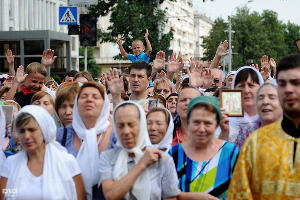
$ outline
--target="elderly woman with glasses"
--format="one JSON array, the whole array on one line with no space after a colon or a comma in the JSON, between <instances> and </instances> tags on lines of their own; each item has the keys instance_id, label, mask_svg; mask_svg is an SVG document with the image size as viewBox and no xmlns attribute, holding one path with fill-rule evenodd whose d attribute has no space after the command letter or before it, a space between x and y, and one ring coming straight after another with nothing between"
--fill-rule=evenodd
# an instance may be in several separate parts
<instances>
[{"instance_id":1,"label":"elderly woman with glasses","mask_svg":"<svg viewBox=\"0 0 300 200\"><path fill-rule=\"evenodd\" d=\"M174 92L173 82L172 84L170 80L163 78L159 78L161 79L156 79L154 82L154 93L162 95L165 99L172 93Z\"/></svg>"}]
</instances>

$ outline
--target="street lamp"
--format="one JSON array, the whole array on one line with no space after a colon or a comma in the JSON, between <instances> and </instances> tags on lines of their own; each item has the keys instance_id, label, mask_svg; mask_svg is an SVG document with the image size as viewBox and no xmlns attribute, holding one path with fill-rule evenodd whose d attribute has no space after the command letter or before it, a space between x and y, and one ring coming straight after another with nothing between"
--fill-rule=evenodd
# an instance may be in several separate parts
<instances>
[{"instance_id":1,"label":"street lamp","mask_svg":"<svg viewBox=\"0 0 300 200\"><path fill-rule=\"evenodd\" d=\"M228 17L228 30L226 30L226 32L228 31L228 36L229 52L229 61L228 72L232 71L232 53L233 55L232 48L232 33L236 32L233 30L232 29L231 19L229 15ZM247 6L247 4L252 2L255 0L248 0L247 2L243 3L243 4L236 7L234 9L232 12L233 13L237 8L241 6L243 7Z\"/></svg>"}]
</instances>

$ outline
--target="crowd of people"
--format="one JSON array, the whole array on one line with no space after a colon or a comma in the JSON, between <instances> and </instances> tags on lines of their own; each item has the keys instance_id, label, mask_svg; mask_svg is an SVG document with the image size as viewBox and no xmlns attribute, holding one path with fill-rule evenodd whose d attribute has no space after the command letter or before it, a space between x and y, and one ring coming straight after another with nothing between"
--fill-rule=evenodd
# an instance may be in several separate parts
<instances>
[{"instance_id":1,"label":"crowd of people","mask_svg":"<svg viewBox=\"0 0 300 200\"><path fill-rule=\"evenodd\" d=\"M182 58L174 53L167 58L163 51L158 52L153 62L149 62L152 49L147 30L145 36L147 50L141 40L135 40L132 44L133 55L126 53L119 38L117 41L121 54L132 62L127 71L121 72L113 68L99 77L93 77L87 72L68 71L62 83L58 85L51 77L47 77L47 70L55 61L54 51L50 49L44 51L41 62L30 63L26 68L19 66L15 72L13 51L7 50L6 54L9 65L9 76L1 79L0 104L13 106L13 117L11 121L6 122L7 114L0 106L0 141L2 149L0 153L0 199L97 199L164 200L179 199L187 200L246 199L296 199L300 197L300 126L300 53L284 56L277 64L273 59L263 54L260 65L251 63L227 73L221 70L219 64L220 59L227 54L228 41L223 41L217 48L215 58L208 64L191 58L186 68ZM242 116L232 116L225 105L221 104L222 92L228 89L241 92L241 98L232 103L241 102Z\"/></svg>"}]
</instances>

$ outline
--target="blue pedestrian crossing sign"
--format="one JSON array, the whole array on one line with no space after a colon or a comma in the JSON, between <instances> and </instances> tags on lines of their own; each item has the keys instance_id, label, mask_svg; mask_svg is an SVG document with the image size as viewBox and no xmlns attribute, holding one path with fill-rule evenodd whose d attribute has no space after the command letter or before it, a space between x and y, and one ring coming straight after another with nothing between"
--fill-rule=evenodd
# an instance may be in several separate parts
<instances>
[{"instance_id":1,"label":"blue pedestrian crossing sign","mask_svg":"<svg viewBox=\"0 0 300 200\"><path fill-rule=\"evenodd\" d=\"M78 19L77 11L77 7L59 7L59 24L62 25L77 25Z\"/></svg>"}]
</instances>

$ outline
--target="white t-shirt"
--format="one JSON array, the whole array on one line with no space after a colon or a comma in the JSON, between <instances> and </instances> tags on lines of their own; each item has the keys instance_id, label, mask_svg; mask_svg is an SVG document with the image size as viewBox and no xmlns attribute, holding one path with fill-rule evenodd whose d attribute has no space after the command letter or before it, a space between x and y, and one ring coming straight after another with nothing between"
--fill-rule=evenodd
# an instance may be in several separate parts
<instances>
[{"instance_id":1,"label":"white t-shirt","mask_svg":"<svg viewBox=\"0 0 300 200\"><path fill-rule=\"evenodd\" d=\"M25 172L23 178L22 176L22 181L21 186L17 190L11 191L6 191L6 198L7 196L12 197L8 199L28 200L43 199L42 195L42 191L43 175L37 177L33 175L27 166L26 167ZM73 156L69 155L65 157L66 166L70 171L73 177L81 173L80 169L77 162ZM18 160L16 156L12 156L8 158L4 164L1 172L1 176L4 177L8 178L9 174L10 174L11 166L17 165L18 164ZM52 199L63 199L55 195L54 193L52 197L49 196L49 200Z\"/></svg>"}]
</instances>

